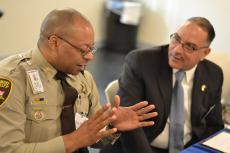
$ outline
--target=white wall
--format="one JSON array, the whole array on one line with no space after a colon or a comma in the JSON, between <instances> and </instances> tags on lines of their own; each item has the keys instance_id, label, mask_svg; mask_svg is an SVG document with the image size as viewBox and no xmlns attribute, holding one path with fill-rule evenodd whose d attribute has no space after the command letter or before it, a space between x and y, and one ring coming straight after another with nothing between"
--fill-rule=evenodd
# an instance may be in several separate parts
<instances>
[{"instance_id":1,"label":"white wall","mask_svg":"<svg viewBox=\"0 0 230 153\"><path fill-rule=\"evenodd\" d=\"M103 14L105 0L20 0L16 2L15 0L0 0L0 8L5 12L4 16L0 19L0 55L27 50L34 46L38 37L40 25L42 20L47 13L54 8L67 7L71 7L75 8L84 14L93 24L95 31L96 41L101 42L104 38L105 17ZM177 26L182 23L186 19L193 16L205 16L212 22L216 30L216 34L217 36L212 45L213 50L224 51L230 52L230 45L228 45L230 36L230 0L138 0L146 4L145 7L142 20L139 29L139 36L138 38L139 42L154 44L159 44L168 43L169 35L176 30Z\"/></svg>"},{"instance_id":2,"label":"white wall","mask_svg":"<svg viewBox=\"0 0 230 153\"><path fill-rule=\"evenodd\" d=\"M72 7L78 10L84 14L91 22L95 28L96 40L100 40L102 36L103 23L101 18L103 9L104 0L17 0L0 0L0 9L4 11L4 15L0 20L0 52L1 56L3 56L14 52L18 52L27 50L33 48L36 44L38 38L40 25L43 19L46 15L49 12L53 9L57 8L66 7Z\"/></svg>"},{"instance_id":3,"label":"white wall","mask_svg":"<svg viewBox=\"0 0 230 153\"><path fill-rule=\"evenodd\" d=\"M179 25L185 20L190 17L197 16L203 16L209 19L213 25L216 31L216 37L213 42L212 46L213 50L223 51L230 52L229 38L230 36L230 0L141 0L146 4L145 7L144 18L143 16L142 22L139 33L139 40L149 43L158 44L167 43L169 40L169 35L174 32Z\"/></svg>"}]
</instances>

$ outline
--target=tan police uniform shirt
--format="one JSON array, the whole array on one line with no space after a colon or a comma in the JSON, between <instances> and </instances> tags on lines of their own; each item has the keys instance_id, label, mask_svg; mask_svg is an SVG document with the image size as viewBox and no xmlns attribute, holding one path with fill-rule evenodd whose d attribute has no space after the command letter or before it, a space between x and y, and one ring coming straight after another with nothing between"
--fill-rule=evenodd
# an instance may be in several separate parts
<instances>
[{"instance_id":1,"label":"tan police uniform shirt","mask_svg":"<svg viewBox=\"0 0 230 153\"><path fill-rule=\"evenodd\" d=\"M55 79L54 77L57 71L47 62L40 52L38 48L37 48L28 52L9 57L0 62L0 153L65 153L65 149L63 140L61 136L60 117L62 107L64 99L64 95L60 81ZM75 111L88 117L97 111L101 107L99 101L99 95L94 81L90 73L84 70L84 74L81 73L75 76L71 75L66 79L70 85L77 89L79 95L75 104Z\"/></svg>"}]
</instances>

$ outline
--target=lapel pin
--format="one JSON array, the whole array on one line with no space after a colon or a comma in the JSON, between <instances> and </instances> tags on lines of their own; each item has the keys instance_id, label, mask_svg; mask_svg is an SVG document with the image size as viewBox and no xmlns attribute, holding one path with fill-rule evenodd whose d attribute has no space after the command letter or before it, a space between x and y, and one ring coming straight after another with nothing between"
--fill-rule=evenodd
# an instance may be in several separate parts
<instances>
[{"instance_id":1,"label":"lapel pin","mask_svg":"<svg viewBox=\"0 0 230 153\"><path fill-rule=\"evenodd\" d=\"M204 92L206 89L206 85L203 84L201 87L201 91Z\"/></svg>"}]
</instances>

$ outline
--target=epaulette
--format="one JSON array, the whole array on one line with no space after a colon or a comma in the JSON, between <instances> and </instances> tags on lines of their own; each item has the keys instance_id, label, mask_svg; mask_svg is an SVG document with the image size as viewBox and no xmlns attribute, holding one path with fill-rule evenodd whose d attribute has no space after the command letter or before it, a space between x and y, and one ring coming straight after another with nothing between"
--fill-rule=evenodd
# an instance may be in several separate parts
<instances>
[{"instance_id":1,"label":"epaulette","mask_svg":"<svg viewBox=\"0 0 230 153\"><path fill-rule=\"evenodd\" d=\"M30 60L31 59L31 55L27 52L28 53L21 53L17 55L20 62L25 62L29 65L31 65L32 64Z\"/></svg>"},{"instance_id":2,"label":"epaulette","mask_svg":"<svg viewBox=\"0 0 230 153\"><path fill-rule=\"evenodd\" d=\"M22 53L10 56L6 58L1 61L0 62L0 75L6 76L12 73L13 73L13 72L18 66L19 65L24 62L25 62L29 65L32 63L30 62L31 56L29 52L25 52L27 53Z\"/></svg>"}]
</instances>

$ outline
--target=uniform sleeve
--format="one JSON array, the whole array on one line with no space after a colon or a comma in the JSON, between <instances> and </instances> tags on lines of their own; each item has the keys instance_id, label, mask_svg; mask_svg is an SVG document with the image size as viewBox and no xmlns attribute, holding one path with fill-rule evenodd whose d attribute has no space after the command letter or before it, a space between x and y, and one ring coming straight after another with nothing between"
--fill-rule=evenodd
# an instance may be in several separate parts
<instances>
[{"instance_id":1,"label":"uniform sleeve","mask_svg":"<svg viewBox=\"0 0 230 153\"><path fill-rule=\"evenodd\" d=\"M60 137L57 137L48 141L40 143L25 143L17 149L16 148L15 153L65 153L64 143L63 140L62 136L58 136Z\"/></svg>"},{"instance_id":2,"label":"uniform sleeve","mask_svg":"<svg viewBox=\"0 0 230 153\"><path fill-rule=\"evenodd\" d=\"M24 77L16 76L18 77L14 76L14 81L10 81L13 79L7 79L12 85L10 89L7 97L3 97L5 98L4 102L0 107L0 152L5 153L65 153L65 148L63 139L61 136L48 140L50 141L45 141L34 143L32 143L26 142L25 129L26 120L25 107L26 100L27 98L25 92L25 84Z\"/></svg>"}]
</instances>

